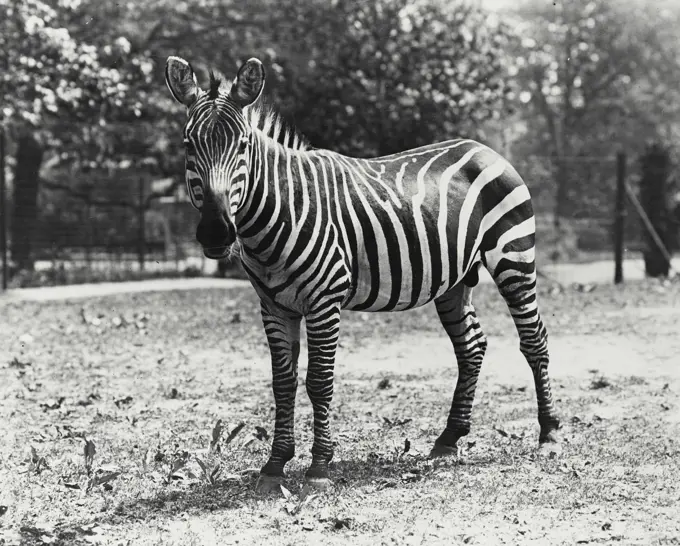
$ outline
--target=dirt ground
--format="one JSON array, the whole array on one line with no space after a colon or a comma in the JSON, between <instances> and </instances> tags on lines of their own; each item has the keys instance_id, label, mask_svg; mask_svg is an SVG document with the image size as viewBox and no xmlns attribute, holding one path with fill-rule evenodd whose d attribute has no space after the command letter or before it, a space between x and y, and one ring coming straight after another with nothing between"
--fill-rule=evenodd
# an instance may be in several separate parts
<instances>
[{"instance_id":1,"label":"dirt ground","mask_svg":"<svg viewBox=\"0 0 680 546\"><path fill-rule=\"evenodd\" d=\"M648 281L618 287L602 286L560 290L543 284L539 299L550 335L552 384L563 423L561 453L538 453L535 396L529 370L520 353L512 321L492 285L479 286L474 302L490 342L473 412L473 428L458 458L430 461L426 455L445 423L456 375L454 355L431 307L398 314L345 313L337 365L331 429L337 442L333 490L319 494L302 490L302 477L311 457L311 407L304 391L304 364L298 394L297 451L280 495L264 495L255 491L257 472L267 457L274 416L267 349L253 291L241 288L121 294L89 299L43 302L0 300L0 544L243 545L363 544L367 545L510 544L680 544L680 285Z\"/></svg>"}]
</instances>

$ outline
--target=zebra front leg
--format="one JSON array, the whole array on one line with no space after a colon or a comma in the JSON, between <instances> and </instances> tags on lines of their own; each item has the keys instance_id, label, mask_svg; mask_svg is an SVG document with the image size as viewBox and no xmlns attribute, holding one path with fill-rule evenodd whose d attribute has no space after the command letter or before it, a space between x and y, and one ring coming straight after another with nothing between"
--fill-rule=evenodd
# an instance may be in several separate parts
<instances>
[{"instance_id":1,"label":"zebra front leg","mask_svg":"<svg viewBox=\"0 0 680 546\"><path fill-rule=\"evenodd\" d=\"M295 452L294 429L294 419L295 401L298 379L298 360L300 349L300 316L287 316L273 306L262 302L261 307L262 316L272 361L272 386L276 405L275 428L270 458L261 470L258 488L265 491L277 486L283 476L286 463L293 458Z\"/></svg>"},{"instance_id":2,"label":"zebra front leg","mask_svg":"<svg viewBox=\"0 0 680 546\"><path fill-rule=\"evenodd\" d=\"M457 454L457 443L460 438L468 434L470 429L471 413L478 379L487 345L487 340L479 324L474 307L471 302L472 288L461 284L434 301L439 317L452 342L458 364L459 374L446 427L436 441L429 456L434 457Z\"/></svg>"},{"instance_id":3,"label":"zebra front leg","mask_svg":"<svg viewBox=\"0 0 680 546\"><path fill-rule=\"evenodd\" d=\"M325 489L331 485L328 466L333 456L333 446L330 433L329 419L330 407L333 394L334 364L339 332L340 310L339 303L325 306L319 310L306 316L306 324L309 358L309 362L306 383L306 389L313 407L314 421L314 437L312 451L312 462L305 476L308 485L321 489Z\"/></svg>"}]
</instances>

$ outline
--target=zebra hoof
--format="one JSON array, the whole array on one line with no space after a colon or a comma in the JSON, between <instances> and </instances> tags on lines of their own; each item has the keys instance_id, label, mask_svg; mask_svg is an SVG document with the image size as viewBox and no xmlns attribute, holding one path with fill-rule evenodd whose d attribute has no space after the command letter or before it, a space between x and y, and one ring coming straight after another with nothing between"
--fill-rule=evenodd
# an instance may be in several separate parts
<instances>
[{"instance_id":1,"label":"zebra hoof","mask_svg":"<svg viewBox=\"0 0 680 546\"><path fill-rule=\"evenodd\" d=\"M269 494L276 493L281 494L282 492L281 488L283 480L283 476L272 476L264 474L260 474L257 482L256 487L257 492L265 494Z\"/></svg>"},{"instance_id":2,"label":"zebra hoof","mask_svg":"<svg viewBox=\"0 0 680 546\"><path fill-rule=\"evenodd\" d=\"M445 457L451 457L449 456L457 457L459 454L459 449L458 445L452 446L447 445L437 442L436 441L429 455L430 459Z\"/></svg>"},{"instance_id":3,"label":"zebra hoof","mask_svg":"<svg viewBox=\"0 0 680 546\"><path fill-rule=\"evenodd\" d=\"M549 458L554 458L562 454L562 446L555 431L551 431L544 435L542 434L539 440L538 454L541 456L546 456Z\"/></svg>"},{"instance_id":4,"label":"zebra hoof","mask_svg":"<svg viewBox=\"0 0 680 546\"><path fill-rule=\"evenodd\" d=\"M331 479L326 477L305 477L305 485L303 491L307 494L311 491L327 491L333 487L333 483Z\"/></svg>"},{"instance_id":5,"label":"zebra hoof","mask_svg":"<svg viewBox=\"0 0 680 546\"><path fill-rule=\"evenodd\" d=\"M559 438L556 430L552 430L541 434L539 438L539 445L550 444L559 444Z\"/></svg>"}]
</instances>

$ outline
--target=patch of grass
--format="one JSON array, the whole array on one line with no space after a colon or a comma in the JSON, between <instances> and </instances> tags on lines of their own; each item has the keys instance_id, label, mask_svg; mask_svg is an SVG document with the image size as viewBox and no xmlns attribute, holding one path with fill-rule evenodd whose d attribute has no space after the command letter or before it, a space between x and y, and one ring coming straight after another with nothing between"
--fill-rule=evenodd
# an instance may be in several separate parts
<instances>
[{"instance_id":1,"label":"patch of grass","mask_svg":"<svg viewBox=\"0 0 680 546\"><path fill-rule=\"evenodd\" d=\"M0 526L10 544L120 544L280 544L281 538L291 544L521 543L527 541L555 544L583 542L662 543L675 533L680 426L674 410L680 381L676 358L680 351L676 330L680 306L679 286L642 283L587 292L572 290L539 293L540 301L551 338L555 392L562 421L563 454L552 458L537 452L538 426L529 370L521 382L511 371L520 358L513 323L493 287L480 286L474 294L480 320L497 352L483 368L469 437L462 439L459 458L429 461L427 454L445 422L455 382L454 353L438 353L433 341L449 344L432 307L397 314L344 314L331 424L337 446L332 471L335 489L315 496L302 489L312 436L311 404L300 387L296 420L297 455L291 462L281 495L261 495L255 489L258 471L268 456L274 420L270 365L256 297L252 292L214 290L123 295L84 301L41 303L0 302L0 437ZM632 331L646 367L631 370L612 360L606 350L630 338ZM389 356L414 353L414 363ZM612 387L590 389L602 377Z\"/></svg>"}]
</instances>

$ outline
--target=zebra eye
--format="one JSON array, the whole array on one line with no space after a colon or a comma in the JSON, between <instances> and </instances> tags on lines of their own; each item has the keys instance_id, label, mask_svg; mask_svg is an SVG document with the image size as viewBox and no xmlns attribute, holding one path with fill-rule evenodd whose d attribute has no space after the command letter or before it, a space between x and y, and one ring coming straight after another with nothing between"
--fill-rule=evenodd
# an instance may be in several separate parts
<instances>
[{"instance_id":1,"label":"zebra eye","mask_svg":"<svg viewBox=\"0 0 680 546\"><path fill-rule=\"evenodd\" d=\"M238 144L239 153L241 153L245 152L247 146L249 141L248 137L243 136L239 140L239 146Z\"/></svg>"}]
</instances>

